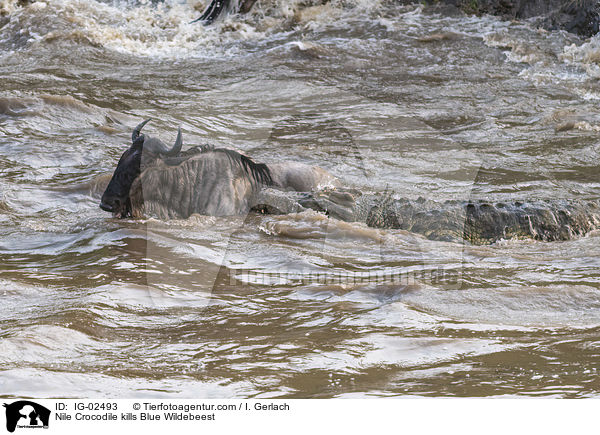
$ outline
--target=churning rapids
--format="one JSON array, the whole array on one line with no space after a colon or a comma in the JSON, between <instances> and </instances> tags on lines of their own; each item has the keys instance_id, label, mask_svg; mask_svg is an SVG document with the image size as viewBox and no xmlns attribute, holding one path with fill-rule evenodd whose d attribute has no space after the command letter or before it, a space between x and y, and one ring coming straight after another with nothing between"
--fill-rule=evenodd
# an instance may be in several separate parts
<instances>
[{"instance_id":1,"label":"churning rapids","mask_svg":"<svg viewBox=\"0 0 600 435\"><path fill-rule=\"evenodd\" d=\"M600 195L600 36L585 41L569 33L537 30L531 23L472 17L383 1L349 0L311 6L288 0L262 0L244 17L224 17L209 27L191 23L207 4L202 1L137 1L57 0L20 5L17 0L0 0L0 390L7 397L354 397L408 395L433 396L597 396L600 349L600 240L598 231L566 241L502 240L482 247L459 241L436 241L408 231L370 228L363 223L342 222L313 211L284 215L251 214L241 217L193 216L186 220L114 219L98 208L101 176L112 172L120 155L130 145L131 129L143 119L155 119L144 129L170 144L179 125L187 146L201 144L236 148L259 161L291 160L326 168L349 188L368 193L392 192L396 198L494 201L597 200Z\"/></svg>"}]
</instances>

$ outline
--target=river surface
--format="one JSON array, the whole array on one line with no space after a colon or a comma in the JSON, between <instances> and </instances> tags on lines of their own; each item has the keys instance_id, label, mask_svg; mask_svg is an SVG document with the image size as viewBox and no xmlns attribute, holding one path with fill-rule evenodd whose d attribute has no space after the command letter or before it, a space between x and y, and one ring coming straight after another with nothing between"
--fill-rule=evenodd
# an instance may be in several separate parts
<instances>
[{"instance_id":1,"label":"river surface","mask_svg":"<svg viewBox=\"0 0 600 435\"><path fill-rule=\"evenodd\" d=\"M512 200L565 198L597 200L600 195L600 36L586 41L568 33L539 31L530 23L438 12L384 1L348 0L310 7L287 0L264 0L246 17L228 17L209 27L189 23L203 12L203 1L139 1L53 0L22 7L12 0L0 0L0 239L0 397L94 397L299 398L421 396L524 396L587 397L600 395L600 233L565 242L505 240L486 246L434 241L400 230L375 230L358 223L339 222L311 212L282 216L254 215L219 218L193 215L189 220L117 220L99 208L98 177L112 173L138 122L153 117L144 130L172 144L181 125L185 146L204 143L237 148L258 161L294 160L322 166L351 188L410 198Z\"/></svg>"}]
</instances>

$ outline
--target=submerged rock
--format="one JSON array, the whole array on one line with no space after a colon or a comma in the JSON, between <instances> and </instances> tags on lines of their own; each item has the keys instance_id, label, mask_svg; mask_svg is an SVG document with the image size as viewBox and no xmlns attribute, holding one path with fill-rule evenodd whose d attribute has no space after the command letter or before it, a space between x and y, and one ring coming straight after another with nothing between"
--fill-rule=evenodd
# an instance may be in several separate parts
<instances>
[{"instance_id":1,"label":"submerged rock","mask_svg":"<svg viewBox=\"0 0 600 435\"><path fill-rule=\"evenodd\" d=\"M537 18L539 26L548 30L565 30L583 36L594 36L600 29L600 2L593 0L428 0L428 3L438 7L442 5L450 5L467 13L478 14L489 14L499 16L508 19L526 19Z\"/></svg>"}]
</instances>

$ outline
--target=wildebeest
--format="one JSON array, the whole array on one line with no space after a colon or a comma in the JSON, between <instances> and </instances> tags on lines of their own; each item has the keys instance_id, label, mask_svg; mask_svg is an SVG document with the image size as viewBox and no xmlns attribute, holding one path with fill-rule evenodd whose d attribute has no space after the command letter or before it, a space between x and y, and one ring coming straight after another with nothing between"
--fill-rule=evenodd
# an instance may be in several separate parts
<instances>
[{"instance_id":1,"label":"wildebeest","mask_svg":"<svg viewBox=\"0 0 600 435\"><path fill-rule=\"evenodd\" d=\"M296 162L258 163L237 151L198 145L182 152L182 136L179 130L174 146L170 148L157 139L140 134L148 119L135 128L132 135L132 145L124 152L102 197L100 207L118 217L139 217L151 215L164 219L189 217L193 213L218 216L243 214L253 209L266 212L289 213L312 209L345 221L363 222L372 227L401 229L422 234L431 239L456 241L465 240L475 244L487 244L501 239L528 238L547 241L566 240L584 235L600 227L600 201L554 200L545 201L496 203L451 200L440 202L420 198L416 200L397 198L390 194L366 194L339 187L336 179L325 170ZM296 192L281 192L289 189Z\"/></svg>"},{"instance_id":2,"label":"wildebeest","mask_svg":"<svg viewBox=\"0 0 600 435\"><path fill-rule=\"evenodd\" d=\"M262 188L269 187L285 190L310 191L323 186L336 184L335 178L325 170L296 162L283 162L271 164L258 163L235 150L198 145L182 152L183 139L180 129L173 147L169 147L156 138L141 134L141 130L149 119L137 125L132 134L132 144L122 155L101 199L100 207L117 218L132 217L136 218L151 215L161 218L186 218L195 213L214 216L237 215L246 213L258 204L258 195Z\"/></svg>"}]
</instances>

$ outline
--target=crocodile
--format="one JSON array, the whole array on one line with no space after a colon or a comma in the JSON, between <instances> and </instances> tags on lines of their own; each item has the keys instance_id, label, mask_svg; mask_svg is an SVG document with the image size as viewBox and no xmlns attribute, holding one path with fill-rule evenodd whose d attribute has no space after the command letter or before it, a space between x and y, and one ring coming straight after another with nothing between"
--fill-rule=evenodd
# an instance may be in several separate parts
<instances>
[{"instance_id":1,"label":"crocodile","mask_svg":"<svg viewBox=\"0 0 600 435\"><path fill-rule=\"evenodd\" d=\"M255 209L270 213L291 213L310 209L322 212L333 218L351 222L361 222L372 228L400 229L420 234L431 240L452 241L466 241L475 245L489 244L505 239L532 239L542 241L563 241L580 237L600 228L600 201L557 199L549 200L494 202L479 200L455 200L437 201L421 198L415 199L397 198L389 192L377 194L364 194L352 189L334 188L309 193L295 192L279 192L269 189L263 191Z\"/></svg>"}]
</instances>

